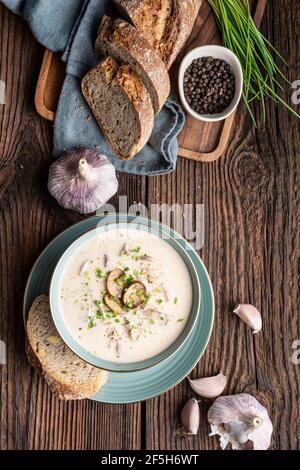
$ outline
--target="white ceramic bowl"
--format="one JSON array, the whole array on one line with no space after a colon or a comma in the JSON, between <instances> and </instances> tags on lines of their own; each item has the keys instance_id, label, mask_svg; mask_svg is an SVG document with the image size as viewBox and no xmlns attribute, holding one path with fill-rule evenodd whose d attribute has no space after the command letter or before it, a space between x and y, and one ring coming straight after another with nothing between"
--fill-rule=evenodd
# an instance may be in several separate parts
<instances>
[{"instance_id":1,"label":"white ceramic bowl","mask_svg":"<svg viewBox=\"0 0 300 470\"><path fill-rule=\"evenodd\" d=\"M58 262L54 270L50 284L49 295L52 316L56 327L62 339L74 353L88 363L96 367L113 372L132 372L149 368L165 360L173 355L183 346L190 336L197 322L201 304L201 287L199 277L193 260L190 254L196 254L188 243L178 234L162 224L158 224L145 218L138 218L138 222L131 223L131 217L126 215L118 215L119 219L124 218L125 222L117 222L112 216L112 223L108 222L108 216L98 223L96 227L77 238L64 252ZM60 286L67 265L70 260L82 245L94 237L108 231L113 231L121 228L128 230L137 230L148 232L151 228L151 233L165 239L166 243L173 247L181 257L187 266L190 275L193 288L193 301L191 311L186 324L182 332L170 346L156 355L142 361L127 363L117 363L112 361L104 360L83 348L72 335L68 329L64 319L63 310L60 301ZM167 230L169 235L165 236Z\"/></svg>"},{"instance_id":2,"label":"white ceramic bowl","mask_svg":"<svg viewBox=\"0 0 300 470\"><path fill-rule=\"evenodd\" d=\"M225 47L214 45L208 45L196 48L189 52L184 58L181 64L179 72L179 91L181 100L184 107L189 114L195 118L202 121L213 122L223 120L233 113L237 106L241 98L243 87L243 74L240 62L236 55L231 51ZM233 99L229 106L221 113L212 115L208 114L199 114L190 107L186 100L184 92L184 76L187 69L195 59L198 59L202 57L210 57L217 59L221 59L225 61L230 65L235 78L235 94Z\"/></svg>"}]
</instances>

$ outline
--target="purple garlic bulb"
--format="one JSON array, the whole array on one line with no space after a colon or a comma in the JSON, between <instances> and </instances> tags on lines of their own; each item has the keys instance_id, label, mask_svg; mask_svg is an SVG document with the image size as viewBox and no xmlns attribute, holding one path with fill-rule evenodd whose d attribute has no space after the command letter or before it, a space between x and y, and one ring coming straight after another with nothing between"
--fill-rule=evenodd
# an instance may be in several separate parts
<instances>
[{"instance_id":1,"label":"purple garlic bulb","mask_svg":"<svg viewBox=\"0 0 300 470\"><path fill-rule=\"evenodd\" d=\"M90 149L81 149L77 150L64 152L51 166L49 172L48 185L48 189L50 193L62 207L76 211L82 214L88 214L95 211L104 205L118 191L118 182L116 175L115 168L105 155L102 155Z\"/></svg>"}]
</instances>

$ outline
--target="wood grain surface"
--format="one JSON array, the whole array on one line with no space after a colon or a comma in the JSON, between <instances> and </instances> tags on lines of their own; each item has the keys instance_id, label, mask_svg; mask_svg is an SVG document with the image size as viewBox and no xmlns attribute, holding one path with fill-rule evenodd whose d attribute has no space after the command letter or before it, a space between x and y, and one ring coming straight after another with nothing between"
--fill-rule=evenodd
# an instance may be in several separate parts
<instances>
[{"instance_id":1,"label":"wood grain surface","mask_svg":"<svg viewBox=\"0 0 300 470\"><path fill-rule=\"evenodd\" d=\"M268 407L274 426L272 449L300 449L299 411L300 381L300 366L291 362L293 340L300 339L299 298L299 154L300 142L299 123L284 110L268 103L267 122L254 130L245 111L240 109L228 151L220 160L211 164L202 164L179 158L177 172L164 177L148 178L119 174L120 188L118 195L128 194L129 203L203 203L205 207L205 244L200 253L212 278L216 300L216 320L211 341L201 361L193 373L193 377L216 373L221 369L229 377L226 393L248 391L263 401ZM209 403L201 400L201 426L198 436L184 439L179 432L179 410L192 393L185 381L165 395L141 404L121 406L110 406L91 402L63 403L54 398L40 376L28 365L24 352L24 333L22 321L22 300L26 278L38 254L55 235L82 217L59 207L46 191L47 172L51 162L52 126L34 112L34 93L44 49L36 43L24 22L0 5L0 79L6 82L6 106L0 105L0 337L7 345L7 365L0 366L0 449L218 449L217 439L208 437L206 414ZM300 78L298 61L300 53L299 38L300 5L296 0L273 1L269 0L262 26L264 32L289 60L290 67L287 72L291 81ZM264 328L260 334L253 336L250 330L231 313L237 302L252 302L262 311ZM285 84L285 95L291 97L292 89Z\"/></svg>"}]
</instances>

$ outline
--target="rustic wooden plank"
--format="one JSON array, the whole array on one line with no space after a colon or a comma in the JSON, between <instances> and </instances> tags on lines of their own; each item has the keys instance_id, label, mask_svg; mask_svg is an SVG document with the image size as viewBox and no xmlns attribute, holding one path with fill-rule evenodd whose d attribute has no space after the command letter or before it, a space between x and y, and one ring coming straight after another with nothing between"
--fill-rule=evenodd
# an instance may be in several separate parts
<instances>
[{"instance_id":1,"label":"rustic wooden plank","mask_svg":"<svg viewBox=\"0 0 300 470\"><path fill-rule=\"evenodd\" d=\"M24 345L24 332L22 320L22 301L25 282L33 263L40 252L53 237L73 223L82 219L78 214L61 209L46 191L48 167L51 162L51 126L39 117L34 109L34 91L43 54L43 48L37 45L24 22L0 5L0 65L0 79L7 83L7 105L0 107L0 281L0 339L7 343L7 366L0 366L0 391L1 395L0 422L0 449L135 449L140 447L141 405L116 406L104 405L88 401L73 403L63 403L53 397L49 389L37 372L30 368L25 356ZM127 194L130 204L134 201L144 201L146 196L146 179L121 174L119 194Z\"/></svg>"},{"instance_id":2,"label":"rustic wooden plank","mask_svg":"<svg viewBox=\"0 0 300 470\"><path fill-rule=\"evenodd\" d=\"M300 142L299 123L281 107L273 114L273 108L269 106L268 113L273 116L272 122L264 132L256 136L257 148L262 160L270 175L269 181L261 191L265 198L264 209L262 216L265 220L265 232L261 234L259 242L265 247L264 254L266 258L264 272L259 264L255 265L252 276L253 284L259 271L264 280L260 294L261 298L261 309L267 313L267 323L264 336L257 347L257 386L262 395L266 394L272 404L272 410L277 428L273 442L273 449L300 449L299 421L300 417L299 399L300 393L299 367L291 362L293 340L300 338L299 303L299 279L297 275L299 267L299 231L300 209L299 146ZM285 69L291 82L299 78L299 31L300 9L291 0L280 5L277 1L272 3L266 23L266 33L289 60L290 66ZM292 90L287 83L284 87L286 96L291 98ZM272 292L267 298L265 292Z\"/></svg>"},{"instance_id":3,"label":"rustic wooden plank","mask_svg":"<svg viewBox=\"0 0 300 470\"><path fill-rule=\"evenodd\" d=\"M299 174L297 160L299 153L299 124L284 111L268 105L269 118L265 128L258 130L251 128L247 114L240 112L238 119L239 125L225 157L211 165L201 165L180 159L176 174L150 179L148 203L204 203L206 219L205 243L201 255L212 277L216 295L216 323L210 344L193 376L216 373L221 368L229 377L227 392L249 391L267 403L274 423L273 449L299 449L299 367L290 363L292 342L300 337L298 269L299 261ZM0 366L1 396L0 421L0 449L7 449L84 449L135 449L141 446L150 449L217 449L216 438L209 438L205 417L209 403L201 401L201 428L198 436L186 439L179 435L178 415L183 403L192 395L185 382L167 394L141 405L112 406L86 402L65 404L56 400L38 374L28 366L24 353L24 334L22 322L22 298L25 281L34 259L53 236L82 217L59 207L47 193L45 185L50 161L51 129L33 110L34 91L43 52L32 39L25 24L0 5L0 79L7 82L7 105L0 108L0 338L6 341L8 349L8 365ZM300 12L292 0L281 2L270 1L262 29L290 60L290 80L299 79L299 32L296 27ZM261 334L253 337L250 331L231 314L236 301L249 301L256 304L263 314L264 328ZM129 194L129 203L144 202L147 195L148 179L121 174L119 194Z\"/></svg>"},{"instance_id":4,"label":"rustic wooden plank","mask_svg":"<svg viewBox=\"0 0 300 470\"><path fill-rule=\"evenodd\" d=\"M211 341L205 354L193 373L194 377L217 373L221 369L230 379L225 393L248 391L262 400L269 409L274 425L273 449L300 449L299 428L299 366L291 364L292 342L300 337L299 299L299 287L296 273L299 260L299 164L299 122L281 108L277 110L271 103L268 107L268 119L266 125L257 130L252 129L246 112L240 112L237 118L239 122L226 155L216 163L208 165L200 165L180 160L176 174L151 181L149 188L149 205L159 198L165 203L184 202L204 203L206 224L205 243L201 255L208 268L215 289L216 303L216 322ZM146 448L151 449L218 449L217 438L208 438L206 415L209 403L204 400L200 403L201 415L200 433L195 437L181 438L179 431L179 413L183 405L192 394L186 381L168 393L147 403L147 415ZM269 2L262 29L290 60L290 80L297 79L299 48L299 31L295 30L300 18L300 9L290 0L283 2ZM261 334L254 336L231 312L236 302L249 302L254 304L262 311L264 327ZM287 97L292 93L288 86L284 89Z\"/></svg>"}]
</instances>

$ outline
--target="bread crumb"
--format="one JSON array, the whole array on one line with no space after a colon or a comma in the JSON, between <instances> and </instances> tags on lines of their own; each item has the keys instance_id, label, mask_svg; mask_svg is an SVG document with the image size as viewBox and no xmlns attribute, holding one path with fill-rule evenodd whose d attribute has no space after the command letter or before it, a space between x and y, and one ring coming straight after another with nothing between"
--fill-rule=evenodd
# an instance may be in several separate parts
<instances>
[{"instance_id":1,"label":"bread crumb","mask_svg":"<svg viewBox=\"0 0 300 470\"><path fill-rule=\"evenodd\" d=\"M49 336L47 339L50 344L59 344L61 341L59 337L55 336Z\"/></svg>"}]
</instances>

